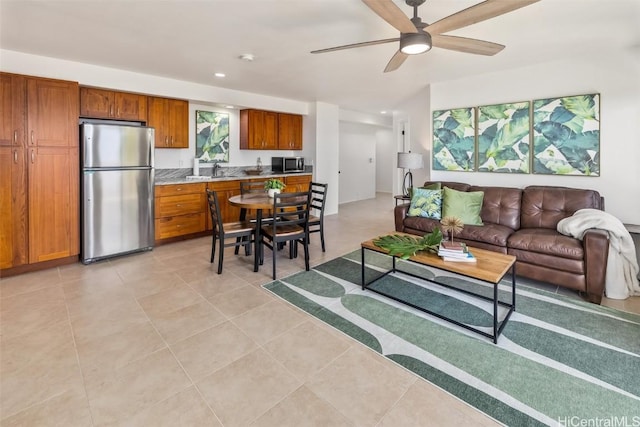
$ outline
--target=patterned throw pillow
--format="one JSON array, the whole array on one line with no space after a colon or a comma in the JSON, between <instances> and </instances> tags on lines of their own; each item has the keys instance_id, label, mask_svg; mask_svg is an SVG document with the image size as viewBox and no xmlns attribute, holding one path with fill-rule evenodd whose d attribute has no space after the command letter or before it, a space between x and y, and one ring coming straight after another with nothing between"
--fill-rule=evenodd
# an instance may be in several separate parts
<instances>
[{"instance_id":1,"label":"patterned throw pillow","mask_svg":"<svg viewBox=\"0 0 640 427\"><path fill-rule=\"evenodd\" d=\"M421 188L414 188L410 206L407 215L410 216L423 217L440 220L441 218L442 196L442 190L432 190Z\"/></svg>"}]
</instances>

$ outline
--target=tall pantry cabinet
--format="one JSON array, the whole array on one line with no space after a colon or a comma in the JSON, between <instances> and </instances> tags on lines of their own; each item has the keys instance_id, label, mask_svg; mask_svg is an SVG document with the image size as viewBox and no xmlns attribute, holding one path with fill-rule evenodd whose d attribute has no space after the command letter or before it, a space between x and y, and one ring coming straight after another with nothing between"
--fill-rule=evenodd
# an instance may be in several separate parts
<instances>
[{"instance_id":1,"label":"tall pantry cabinet","mask_svg":"<svg viewBox=\"0 0 640 427\"><path fill-rule=\"evenodd\" d=\"M4 269L78 255L79 251L79 161L78 145L79 89L77 83L64 81L0 73L0 99L2 110L0 121L0 219L1 243L0 268Z\"/></svg>"}]
</instances>

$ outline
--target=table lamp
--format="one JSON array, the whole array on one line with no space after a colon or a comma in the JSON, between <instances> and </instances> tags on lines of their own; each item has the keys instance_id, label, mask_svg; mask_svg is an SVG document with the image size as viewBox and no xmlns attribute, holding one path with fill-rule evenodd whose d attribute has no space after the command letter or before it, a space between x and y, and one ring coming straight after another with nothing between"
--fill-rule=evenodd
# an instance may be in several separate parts
<instances>
[{"instance_id":1,"label":"table lamp","mask_svg":"<svg viewBox=\"0 0 640 427\"><path fill-rule=\"evenodd\" d=\"M398 152L397 155L397 167L408 170L405 174L403 180L403 185L402 187L403 195L409 197L413 186L411 169L420 169L424 167L423 160L423 156L420 154L408 152Z\"/></svg>"}]
</instances>

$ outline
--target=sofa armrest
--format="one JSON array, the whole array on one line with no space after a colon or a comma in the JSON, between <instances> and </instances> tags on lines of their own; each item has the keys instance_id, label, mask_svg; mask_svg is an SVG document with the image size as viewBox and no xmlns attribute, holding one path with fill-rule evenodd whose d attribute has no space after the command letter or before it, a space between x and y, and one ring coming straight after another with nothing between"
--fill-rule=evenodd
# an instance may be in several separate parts
<instances>
[{"instance_id":1,"label":"sofa armrest","mask_svg":"<svg viewBox=\"0 0 640 427\"><path fill-rule=\"evenodd\" d=\"M394 211L395 223L395 231L400 232L404 232L404 219L407 215L409 204L403 204L395 207Z\"/></svg>"},{"instance_id":2,"label":"sofa armrest","mask_svg":"<svg viewBox=\"0 0 640 427\"><path fill-rule=\"evenodd\" d=\"M604 293L606 278L606 274L609 246L609 237L606 231L598 229L590 229L585 232L583 236L583 245L585 261L586 281L586 288L587 298L592 302L599 304Z\"/></svg>"}]
</instances>

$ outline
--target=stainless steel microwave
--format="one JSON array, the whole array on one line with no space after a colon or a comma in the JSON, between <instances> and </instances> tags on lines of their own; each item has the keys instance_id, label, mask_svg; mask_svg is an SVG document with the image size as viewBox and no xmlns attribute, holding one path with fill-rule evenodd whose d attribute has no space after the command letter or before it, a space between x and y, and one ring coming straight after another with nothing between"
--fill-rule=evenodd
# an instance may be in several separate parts
<instances>
[{"instance_id":1,"label":"stainless steel microwave","mask_svg":"<svg viewBox=\"0 0 640 427\"><path fill-rule=\"evenodd\" d=\"M292 172L304 172L305 168L304 161L304 157L272 157L271 163L273 172L291 173Z\"/></svg>"}]
</instances>

